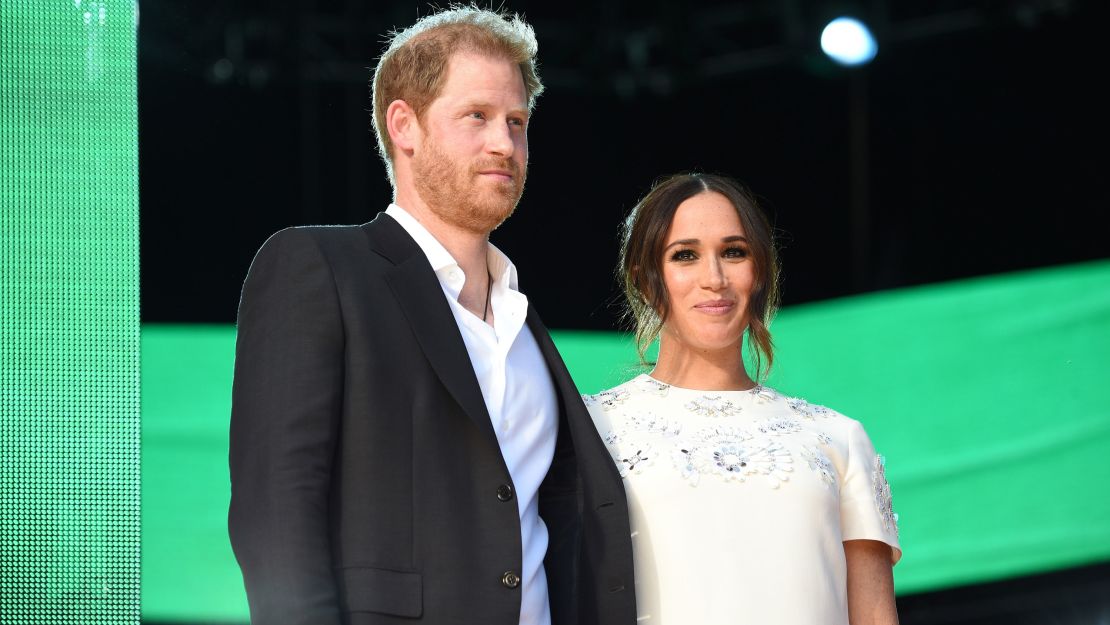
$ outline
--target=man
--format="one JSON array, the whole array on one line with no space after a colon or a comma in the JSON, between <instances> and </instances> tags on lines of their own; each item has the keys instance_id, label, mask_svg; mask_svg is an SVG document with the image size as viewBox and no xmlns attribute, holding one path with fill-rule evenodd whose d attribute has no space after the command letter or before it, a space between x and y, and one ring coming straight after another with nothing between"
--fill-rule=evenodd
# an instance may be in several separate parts
<instances>
[{"instance_id":1,"label":"man","mask_svg":"<svg viewBox=\"0 0 1110 625\"><path fill-rule=\"evenodd\" d=\"M247 275L240 304L231 431L231 541L241 566L254 624L313 624L632 624L635 620L630 539L623 485L537 313L517 289L516 269L487 237L514 210L527 174L527 118L542 87L535 72L536 43L532 29L517 18L467 7L433 14L396 36L378 64L373 85L375 131L394 187L394 204L363 226L295 228L275 233L260 250Z\"/></svg>"}]
</instances>

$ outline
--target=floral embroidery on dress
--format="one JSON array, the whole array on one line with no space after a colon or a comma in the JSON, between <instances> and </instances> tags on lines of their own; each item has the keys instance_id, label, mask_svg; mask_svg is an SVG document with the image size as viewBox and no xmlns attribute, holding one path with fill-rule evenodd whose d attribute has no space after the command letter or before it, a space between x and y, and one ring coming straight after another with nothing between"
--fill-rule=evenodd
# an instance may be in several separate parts
<instances>
[{"instance_id":1,"label":"floral embroidery on dress","mask_svg":"<svg viewBox=\"0 0 1110 625\"><path fill-rule=\"evenodd\" d=\"M747 431L741 429L725 427L699 431L694 437L700 440L681 441L675 445L672 451L672 460L682 476L690 486L698 486L701 474L709 469L704 454L704 444L713 439L743 441L753 438Z\"/></svg>"},{"instance_id":2,"label":"floral embroidery on dress","mask_svg":"<svg viewBox=\"0 0 1110 625\"><path fill-rule=\"evenodd\" d=\"M723 399L719 396L715 395L705 395L700 398L693 400L685 404L685 408L700 416L713 417L737 415L741 409L739 406L734 405L731 401Z\"/></svg>"},{"instance_id":3,"label":"floral embroidery on dress","mask_svg":"<svg viewBox=\"0 0 1110 625\"><path fill-rule=\"evenodd\" d=\"M801 423L794 419L787 417L776 417L764 420L756 424L757 429L764 434L777 436L779 435L800 432L803 430Z\"/></svg>"},{"instance_id":4,"label":"floral embroidery on dress","mask_svg":"<svg viewBox=\"0 0 1110 625\"><path fill-rule=\"evenodd\" d=\"M672 451L672 460L682 477L691 486L697 486L700 479L700 474L693 458L693 449L685 449L683 445L676 445Z\"/></svg>"},{"instance_id":5,"label":"floral embroidery on dress","mask_svg":"<svg viewBox=\"0 0 1110 625\"><path fill-rule=\"evenodd\" d=\"M750 452L743 444L732 441L726 441L717 446L712 452L712 458L717 471L731 477L744 474L750 460ZM741 481L744 477L738 477Z\"/></svg>"},{"instance_id":6,"label":"floral embroidery on dress","mask_svg":"<svg viewBox=\"0 0 1110 625\"><path fill-rule=\"evenodd\" d=\"M681 432L682 425L681 421L675 420L671 420L660 417L651 412L633 414L629 420L635 429L648 432L662 435L666 437L673 437Z\"/></svg>"},{"instance_id":7,"label":"floral embroidery on dress","mask_svg":"<svg viewBox=\"0 0 1110 625\"><path fill-rule=\"evenodd\" d=\"M672 457L676 467L691 486L696 486L702 474L714 474L727 481L745 482L750 477L763 477L771 488L778 488L781 483L789 480L789 473L793 471L793 459L789 451L778 442L764 437L754 437L746 431L733 428L716 428L699 432L695 439L675 446Z\"/></svg>"},{"instance_id":8,"label":"floral embroidery on dress","mask_svg":"<svg viewBox=\"0 0 1110 625\"><path fill-rule=\"evenodd\" d=\"M668 392L671 387L671 385L661 382L649 377L645 377L641 380L647 391L659 396L663 397L667 396Z\"/></svg>"},{"instance_id":9,"label":"floral embroidery on dress","mask_svg":"<svg viewBox=\"0 0 1110 625\"><path fill-rule=\"evenodd\" d=\"M609 411L617 405L624 403L630 396L630 392L623 389L611 389L613 390L604 391L592 396L585 396L583 398L590 397L590 400L586 401L587 406L593 405L600 403L602 407L605 411Z\"/></svg>"},{"instance_id":10,"label":"floral embroidery on dress","mask_svg":"<svg viewBox=\"0 0 1110 625\"><path fill-rule=\"evenodd\" d=\"M771 388L759 386L745 392L709 392L678 389L645 375L631 383L587 397L595 412L603 409L610 414L612 421L602 428L602 437L622 477L630 480L634 474L651 473L659 458L669 456L681 480L693 487L705 479L779 489L793 481L820 482L836 493L840 477L831 453L835 448L835 436L813 422L818 418L836 416L835 412L802 399L786 396ZM811 473L794 467L799 463L810 468Z\"/></svg>"},{"instance_id":11,"label":"floral embroidery on dress","mask_svg":"<svg viewBox=\"0 0 1110 625\"><path fill-rule=\"evenodd\" d=\"M787 404L792 411L805 419L812 420L817 416L824 417L828 417L832 414L829 409L823 406L811 403L801 398L787 398Z\"/></svg>"},{"instance_id":12,"label":"floral embroidery on dress","mask_svg":"<svg viewBox=\"0 0 1110 625\"><path fill-rule=\"evenodd\" d=\"M898 516L893 509L891 489L885 475L885 458L881 455L876 455L875 470L872 476L872 485L875 503L884 527L888 531L893 530L897 536L898 530Z\"/></svg>"},{"instance_id":13,"label":"floral embroidery on dress","mask_svg":"<svg viewBox=\"0 0 1110 625\"><path fill-rule=\"evenodd\" d=\"M641 473L645 467L650 466L654 461L655 455L652 450L650 444L643 442L634 445L630 445L630 451L627 453L618 452L614 457L621 477L625 477L630 473Z\"/></svg>"},{"instance_id":14,"label":"floral embroidery on dress","mask_svg":"<svg viewBox=\"0 0 1110 625\"><path fill-rule=\"evenodd\" d=\"M828 485L832 485L836 484L836 471L831 461L818 449L803 445L801 454L803 458L812 470L816 472L821 479Z\"/></svg>"},{"instance_id":15,"label":"floral embroidery on dress","mask_svg":"<svg viewBox=\"0 0 1110 625\"><path fill-rule=\"evenodd\" d=\"M803 399L799 398L787 398L787 404L792 411L802 417L811 420L813 419L813 413L811 412L809 403Z\"/></svg>"},{"instance_id":16,"label":"floral embroidery on dress","mask_svg":"<svg viewBox=\"0 0 1110 625\"><path fill-rule=\"evenodd\" d=\"M762 475L767 480L769 487L777 489L781 483L789 479L788 473L793 471L791 454L780 443L766 439L756 439L738 445L735 441L723 441L718 443L713 451L713 469L719 474L744 481L744 476Z\"/></svg>"},{"instance_id":17,"label":"floral embroidery on dress","mask_svg":"<svg viewBox=\"0 0 1110 625\"><path fill-rule=\"evenodd\" d=\"M756 402L760 404L766 403L778 399L779 395L777 392L772 389L761 385L759 385L749 391L753 396Z\"/></svg>"}]
</instances>

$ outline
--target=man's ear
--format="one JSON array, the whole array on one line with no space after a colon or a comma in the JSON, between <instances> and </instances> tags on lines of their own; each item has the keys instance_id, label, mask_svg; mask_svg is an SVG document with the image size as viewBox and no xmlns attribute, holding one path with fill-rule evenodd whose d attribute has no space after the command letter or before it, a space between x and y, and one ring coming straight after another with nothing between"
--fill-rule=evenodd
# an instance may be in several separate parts
<instances>
[{"instance_id":1,"label":"man's ear","mask_svg":"<svg viewBox=\"0 0 1110 625\"><path fill-rule=\"evenodd\" d=\"M411 106L403 100L398 99L391 102L388 107L385 115L386 128L393 144L397 149L410 154L414 148L419 142L422 132L417 115Z\"/></svg>"}]
</instances>

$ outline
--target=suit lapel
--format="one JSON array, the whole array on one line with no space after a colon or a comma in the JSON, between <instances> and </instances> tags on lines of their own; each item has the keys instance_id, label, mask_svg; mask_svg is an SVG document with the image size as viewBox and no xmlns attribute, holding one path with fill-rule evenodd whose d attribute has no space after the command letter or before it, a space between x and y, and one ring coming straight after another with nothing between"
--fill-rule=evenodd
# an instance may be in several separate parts
<instances>
[{"instance_id":1,"label":"suit lapel","mask_svg":"<svg viewBox=\"0 0 1110 625\"><path fill-rule=\"evenodd\" d=\"M575 404L581 404L579 392L573 381L546 328L533 307L529 305L526 318L526 322L535 340L538 345L559 392L564 398L568 398L573 401L567 401L569 412Z\"/></svg>"},{"instance_id":2,"label":"suit lapel","mask_svg":"<svg viewBox=\"0 0 1110 625\"><path fill-rule=\"evenodd\" d=\"M457 324L437 278L421 249L397 222L382 212L374 221L362 226L373 250L396 264L387 272L386 280L401 307L422 350L443 384L471 419L496 443L496 436L474 370Z\"/></svg>"},{"instance_id":3,"label":"suit lapel","mask_svg":"<svg viewBox=\"0 0 1110 625\"><path fill-rule=\"evenodd\" d=\"M532 306L528 306L527 324L539 346L562 400L568 425L576 452L579 468L590 483L589 488L598 491L599 501L611 502L620 500L623 496L623 488L620 476L605 447L581 398L580 393L547 330ZM606 480L599 479L601 475L608 475ZM616 485L617 490L613 490L612 485Z\"/></svg>"}]
</instances>

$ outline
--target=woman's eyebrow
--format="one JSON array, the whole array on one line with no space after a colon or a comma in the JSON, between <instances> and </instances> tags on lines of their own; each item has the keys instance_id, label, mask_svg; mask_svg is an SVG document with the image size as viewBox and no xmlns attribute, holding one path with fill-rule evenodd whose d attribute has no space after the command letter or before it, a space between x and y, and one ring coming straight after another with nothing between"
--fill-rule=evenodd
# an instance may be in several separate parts
<instances>
[{"instance_id":1,"label":"woman's eyebrow","mask_svg":"<svg viewBox=\"0 0 1110 625\"><path fill-rule=\"evenodd\" d=\"M689 245L693 246L700 243L700 239L680 239L682 240L677 240L667 245L664 249L664 251L676 245ZM726 243L739 241L747 243L747 239L742 235L731 235L722 238L721 241Z\"/></svg>"},{"instance_id":2,"label":"woman's eyebrow","mask_svg":"<svg viewBox=\"0 0 1110 625\"><path fill-rule=\"evenodd\" d=\"M667 245L664 249L665 250L677 245L695 245L701 242L697 239L683 239L681 240L677 240Z\"/></svg>"}]
</instances>

